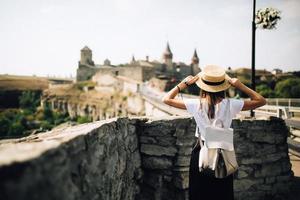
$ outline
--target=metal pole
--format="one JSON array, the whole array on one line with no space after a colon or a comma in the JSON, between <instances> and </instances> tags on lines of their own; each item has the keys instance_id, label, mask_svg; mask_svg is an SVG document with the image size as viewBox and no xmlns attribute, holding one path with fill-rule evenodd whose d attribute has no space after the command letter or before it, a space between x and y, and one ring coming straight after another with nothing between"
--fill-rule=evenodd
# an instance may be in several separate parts
<instances>
[{"instance_id":1,"label":"metal pole","mask_svg":"<svg viewBox=\"0 0 300 200\"><path fill-rule=\"evenodd\" d=\"M252 71L251 75L252 83L252 88L254 91L256 87L255 82L255 36L256 26L255 22L256 8L256 0L253 0L253 10L252 27L252 56L251 67ZM254 117L255 114L253 110L251 110L251 117Z\"/></svg>"}]
</instances>

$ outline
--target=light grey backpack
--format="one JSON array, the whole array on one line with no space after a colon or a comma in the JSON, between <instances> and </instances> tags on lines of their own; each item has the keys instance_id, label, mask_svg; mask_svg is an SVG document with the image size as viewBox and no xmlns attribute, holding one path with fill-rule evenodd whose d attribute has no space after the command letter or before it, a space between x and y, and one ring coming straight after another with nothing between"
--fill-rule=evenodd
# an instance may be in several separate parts
<instances>
[{"instance_id":1,"label":"light grey backpack","mask_svg":"<svg viewBox=\"0 0 300 200\"><path fill-rule=\"evenodd\" d=\"M199 154L199 172L206 168L213 170L216 178L223 178L235 172L238 168L238 164L236 160L236 157L234 149L233 140L233 128L225 128L223 123L221 119L216 119L211 123L206 113L202 114L203 115L208 125L206 126L204 131L202 134L205 140L203 145L201 138L201 135L198 124L200 119L196 117L195 119L197 126L197 130L199 135L198 139L201 147ZM227 100L226 110L226 117L230 117L229 100ZM216 126L218 121L221 122L221 127ZM202 110L201 108L201 112L205 112Z\"/></svg>"}]
</instances>

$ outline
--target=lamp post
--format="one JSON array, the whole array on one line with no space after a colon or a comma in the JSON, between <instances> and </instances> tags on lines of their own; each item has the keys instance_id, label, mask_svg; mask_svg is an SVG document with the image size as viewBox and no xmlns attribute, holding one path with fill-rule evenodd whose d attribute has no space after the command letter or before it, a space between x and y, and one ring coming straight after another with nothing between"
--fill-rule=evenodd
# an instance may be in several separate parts
<instances>
[{"instance_id":1,"label":"lamp post","mask_svg":"<svg viewBox=\"0 0 300 200\"><path fill-rule=\"evenodd\" d=\"M253 4L252 33L252 51L251 70L251 86L254 91L256 89L255 76L255 38L256 30L257 26L259 26L263 29L268 29L270 30L276 28L277 21L281 19L280 15L280 11L277 10L273 8L259 9L256 13L256 0L253 0ZM254 117L254 113L252 109L251 112L251 117Z\"/></svg>"},{"instance_id":2,"label":"lamp post","mask_svg":"<svg viewBox=\"0 0 300 200\"><path fill-rule=\"evenodd\" d=\"M253 90L255 91L256 86L255 81L255 40L256 26L255 22L256 10L256 0L253 0L253 8L252 25L252 52L251 69L251 85ZM251 117L254 117L254 112L252 109L250 112Z\"/></svg>"}]
</instances>

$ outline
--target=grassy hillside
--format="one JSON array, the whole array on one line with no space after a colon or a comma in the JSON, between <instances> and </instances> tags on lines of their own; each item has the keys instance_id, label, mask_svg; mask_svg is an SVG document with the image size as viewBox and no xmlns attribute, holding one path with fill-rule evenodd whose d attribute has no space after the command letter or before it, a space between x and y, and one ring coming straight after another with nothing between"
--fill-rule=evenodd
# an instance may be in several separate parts
<instances>
[{"instance_id":1,"label":"grassy hillside","mask_svg":"<svg viewBox=\"0 0 300 200\"><path fill-rule=\"evenodd\" d=\"M12 91L20 90L18 91L31 90L43 90L48 88L48 83L50 82L46 79L48 78L29 76L24 76L6 75L0 75L0 91Z\"/></svg>"}]
</instances>

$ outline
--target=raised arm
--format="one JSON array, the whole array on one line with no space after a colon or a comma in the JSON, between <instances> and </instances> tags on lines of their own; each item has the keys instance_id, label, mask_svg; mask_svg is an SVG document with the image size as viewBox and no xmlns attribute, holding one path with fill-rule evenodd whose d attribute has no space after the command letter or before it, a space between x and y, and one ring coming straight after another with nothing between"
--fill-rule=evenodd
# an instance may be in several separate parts
<instances>
[{"instance_id":1,"label":"raised arm","mask_svg":"<svg viewBox=\"0 0 300 200\"><path fill-rule=\"evenodd\" d=\"M229 81L230 84L234 87L240 90L245 93L249 96L251 100L245 100L244 102L244 106L243 106L242 110L251 110L262 106L266 104L266 102L265 98L255 91L251 89L242 83L236 78L231 78Z\"/></svg>"},{"instance_id":2,"label":"raised arm","mask_svg":"<svg viewBox=\"0 0 300 200\"><path fill-rule=\"evenodd\" d=\"M186 107L183 101L179 99L174 99L178 93L180 88L180 91L184 89L195 82L199 77L197 76L194 77L190 75L190 76L187 77L168 92L162 99L163 102L168 105L178 108L182 109L186 109ZM186 80L186 84L185 82ZM179 90L178 88L179 86Z\"/></svg>"}]
</instances>

